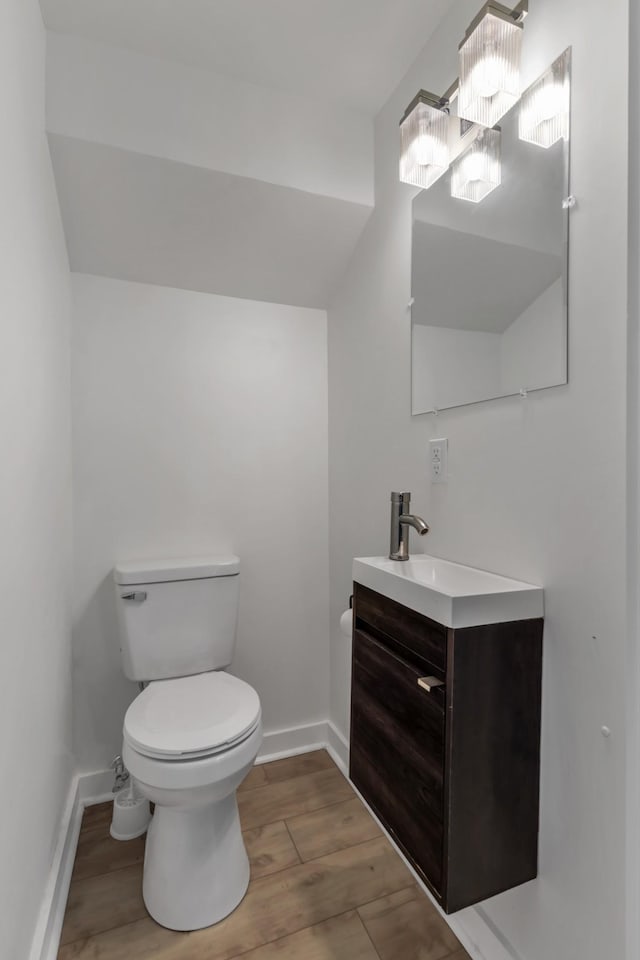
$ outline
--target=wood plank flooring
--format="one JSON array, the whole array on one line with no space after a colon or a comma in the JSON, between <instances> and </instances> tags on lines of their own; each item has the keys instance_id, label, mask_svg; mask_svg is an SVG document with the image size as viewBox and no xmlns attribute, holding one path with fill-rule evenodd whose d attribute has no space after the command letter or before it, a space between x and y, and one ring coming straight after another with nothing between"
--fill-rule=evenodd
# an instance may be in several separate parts
<instances>
[{"instance_id":1,"label":"wood plank flooring","mask_svg":"<svg viewBox=\"0 0 640 960\"><path fill-rule=\"evenodd\" d=\"M141 895L144 838L123 843L109 838L111 804L102 804L85 810L64 923L58 960L235 960L241 956L244 960L469 960L468 955L423 893L325 750L254 767L240 788L238 798L242 827L251 865L251 882L243 903L230 916L210 928L185 934L163 929L148 916Z\"/></svg>"}]
</instances>

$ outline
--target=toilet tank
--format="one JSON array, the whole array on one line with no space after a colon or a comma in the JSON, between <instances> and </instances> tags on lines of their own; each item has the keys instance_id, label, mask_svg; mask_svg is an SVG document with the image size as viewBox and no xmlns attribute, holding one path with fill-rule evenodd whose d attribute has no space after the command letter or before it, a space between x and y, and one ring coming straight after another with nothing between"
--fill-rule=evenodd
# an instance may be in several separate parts
<instances>
[{"instance_id":1,"label":"toilet tank","mask_svg":"<svg viewBox=\"0 0 640 960\"><path fill-rule=\"evenodd\" d=\"M178 677L226 668L230 665L235 647L240 563L237 557L230 555L154 561L140 561L118 564L114 570L120 646L124 673L130 680L143 681Z\"/></svg>"}]
</instances>

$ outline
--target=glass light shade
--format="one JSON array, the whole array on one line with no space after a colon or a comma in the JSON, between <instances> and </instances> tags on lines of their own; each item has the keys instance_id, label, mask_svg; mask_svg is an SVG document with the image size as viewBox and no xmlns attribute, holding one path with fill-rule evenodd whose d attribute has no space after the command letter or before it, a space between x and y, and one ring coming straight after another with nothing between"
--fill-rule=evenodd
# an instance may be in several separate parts
<instances>
[{"instance_id":1,"label":"glass light shade","mask_svg":"<svg viewBox=\"0 0 640 960\"><path fill-rule=\"evenodd\" d=\"M434 105L437 101L421 91L416 100L416 105L408 111L401 124L400 181L427 189L445 173L449 166L449 115Z\"/></svg>"},{"instance_id":2,"label":"glass light shade","mask_svg":"<svg viewBox=\"0 0 640 960\"><path fill-rule=\"evenodd\" d=\"M474 142L453 164L451 182L451 195L456 198L478 203L487 197L501 182L501 135L499 131L487 129L482 131Z\"/></svg>"},{"instance_id":3,"label":"glass light shade","mask_svg":"<svg viewBox=\"0 0 640 960\"><path fill-rule=\"evenodd\" d=\"M564 54L523 95L519 117L519 135L521 140L548 148L561 139L569 140L570 99L570 86L568 56Z\"/></svg>"},{"instance_id":4,"label":"glass light shade","mask_svg":"<svg viewBox=\"0 0 640 960\"><path fill-rule=\"evenodd\" d=\"M459 89L458 112L460 117L487 127L493 127L520 98L520 63L522 40L522 25L513 20L504 7L488 3L477 23L460 46L459 53L460 85Z\"/></svg>"}]
</instances>

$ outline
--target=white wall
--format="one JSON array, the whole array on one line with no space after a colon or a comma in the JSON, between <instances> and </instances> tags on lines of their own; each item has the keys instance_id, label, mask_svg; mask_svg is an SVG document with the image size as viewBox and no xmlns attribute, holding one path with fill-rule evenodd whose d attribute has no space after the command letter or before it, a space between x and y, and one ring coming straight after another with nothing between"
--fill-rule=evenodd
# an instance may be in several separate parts
<instances>
[{"instance_id":1,"label":"white wall","mask_svg":"<svg viewBox=\"0 0 640 960\"><path fill-rule=\"evenodd\" d=\"M515 957L525 960L592 960L624 956L625 770L625 527L627 128L627 57L628 5L624 0L608 5L606 18L597 0L536 0L525 29L525 83L569 45L573 44L572 192L579 198L571 223L570 316L571 377L568 387L443 413L437 418L410 418L410 328L409 317L412 190L397 182L398 119L418 88L444 90L456 74L457 43L477 9L477 0L459 0L378 118L376 129L376 207L329 314L330 474L330 539L332 634L332 718L345 733L348 726L350 647L336 626L351 589L351 557L387 552L389 490L412 489L415 509L431 523L431 535L411 548L544 584L546 597L540 856L540 879L492 900L482 908ZM450 482L431 490L427 483L427 442L433 436L448 436ZM594 456L594 440L607 436L608 458ZM607 151L599 150L603 134L592 118L605 115ZM604 723L613 731L608 741L599 732Z\"/></svg>"},{"instance_id":2,"label":"white wall","mask_svg":"<svg viewBox=\"0 0 640 960\"><path fill-rule=\"evenodd\" d=\"M500 358L502 393L517 393L522 389L534 389L564 383L567 374L566 317L563 280L559 279L538 297L503 333L500 340Z\"/></svg>"},{"instance_id":3,"label":"white wall","mask_svg":"<svg viewBox=\"0 0 640 960\"><path fill-rule=\"evenodd\" d=\"M638 640L640 629L640 522L640 268L640 185L635 173L640 165L640 59L637 54L640 43L640 11L637 4L631 4L629 40L630 62L629 135L629 319L628 368L628 436L627 540L628 630L626 682L627 718L627 856L626 861L627 957L634 958L640 955L640 824L638 813L640 809L640 647Z\"/></svg>"},{"instance_id":4,"label":"white wall","mask_svg":"<svg viewBox=\"0 0 640 960\"><path fill-rule=\"evenodd\" d=\"M75 629L76 748L82 768L104 768L120 748L123 715L137 689L121 676L111 571L116 559L235 551L242 559L238 647L232 670L255 686L261 698L266 732L327 719L328 706L327 373L325 312L208 295L73 274L74 310L73 383L75 509Z\"/></svg>"},{"instance_id":5,"label":"white wall","mask_svg":"<svg viewBox=\"0 0 640 960\"><path fill-rule=\"evenodd\" d=\"M3 118L0 238L0 442L3 451L0 484L0 718L3 781L0 799L0 954L12 960L25 960L52 859L60 815L71 777L71 684L69 590L71 533L69 367L69 273L44 128L44 82L45 36L37 0L10 0L0 5L0 114Z\"/></svg>"},{"instance_id":6,"label":"white wall","mask_svg":"<svg viewBox=\"0 0 640 960\"><path fill-rule=\"evenodd\" d=\"M249 83L204 70L65 35L48 34L47 119L49 131L141 153L367 205L373 202L373 127L370 117L358 111Z\"/></svg>"}]
</instances>

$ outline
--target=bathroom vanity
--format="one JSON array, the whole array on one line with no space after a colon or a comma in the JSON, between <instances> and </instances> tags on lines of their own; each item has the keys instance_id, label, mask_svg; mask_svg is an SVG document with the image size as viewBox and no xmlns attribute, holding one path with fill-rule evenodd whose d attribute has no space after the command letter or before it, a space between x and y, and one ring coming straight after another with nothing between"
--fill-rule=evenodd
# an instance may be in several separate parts
<instances>
[{"instance_id":1,"label":"bathroom vanity","mask_svg":"<svg viewBox=\"0 0 640 960\"><path fill-rule=\"evenodd\" d=\"M377 558L354 560L353 660L350 751L350 778L448 914L535 878L537 871L543 613L542 588L421 555L403 563Z\"/></svg>"}]
</instances>

